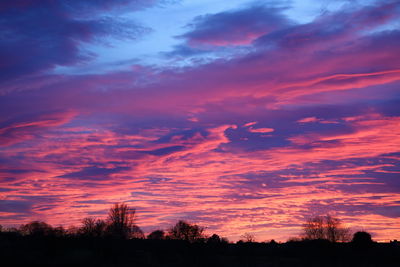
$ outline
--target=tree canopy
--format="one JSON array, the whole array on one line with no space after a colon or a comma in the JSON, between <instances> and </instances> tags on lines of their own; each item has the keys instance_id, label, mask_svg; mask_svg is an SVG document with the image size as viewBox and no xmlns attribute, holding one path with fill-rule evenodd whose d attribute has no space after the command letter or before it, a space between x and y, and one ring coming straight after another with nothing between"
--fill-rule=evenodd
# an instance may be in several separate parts
<instances>
[{"instance_id":1,"label":"tree canopy","mask_svg":"<svg viewBox=\"0 0 400 267\"><path fill-rule=\"evenodd\" d=\"M350 240L350 228L344 227L339 219L331 216L330 214L325 216L316 216L308 219L304 225L303 223L303 232L302 234L304 239L314 240L317 239L324 239L328 240L332 242L339 242L337 241L345 242Z\"/></svg>"},{"instance_id":2,"label":"tree canopy","mask_svg":"<svg viewBox=\"0 0 400 267\"><path fill-rule=\"evenodd\" d=\"M181 220L176 223L176 225L169 229L168 234L168 238L173 239L184 240L190 242L194 242L204 238L205 237L203 234L204 228L199 226L195 224L191 224L185 221Z\"/></svg>"}]
</instances>

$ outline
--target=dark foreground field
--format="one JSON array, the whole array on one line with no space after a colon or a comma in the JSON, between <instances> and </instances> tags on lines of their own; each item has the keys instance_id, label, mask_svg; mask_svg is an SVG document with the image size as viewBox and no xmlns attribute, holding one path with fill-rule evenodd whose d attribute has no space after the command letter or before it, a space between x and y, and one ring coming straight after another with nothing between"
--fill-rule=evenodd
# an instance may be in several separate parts
<instances>
[{"instance_id":1,"label":"dark foreground field","mask_svg":"<svg viewBox=\"0 0 400 267\"><path fill-rule=\"evenodd\" d=\"M400 266L400 246L396 243L376 243L365 245L357 245L350 243L331 243L321 240L302 242L290 242L281 244L271 243L243 243L237 244L215 243L195 243L191 244L183 241L171 240L126 240L67 238L40 238L2 235L0 243L1 266L120 266L360 266L364 267L373 266Z\"/></svg>"}]
</instances>

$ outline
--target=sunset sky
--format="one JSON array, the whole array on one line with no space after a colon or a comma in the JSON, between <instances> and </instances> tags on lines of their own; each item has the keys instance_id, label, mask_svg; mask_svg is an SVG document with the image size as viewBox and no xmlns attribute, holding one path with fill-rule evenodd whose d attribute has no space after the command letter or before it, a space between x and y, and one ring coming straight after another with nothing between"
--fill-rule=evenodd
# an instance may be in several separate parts
<instances>
[{"instance_id":1,"label":"sunset sky","mask_svg":"<svg viewBox=\"0 0 400 267\"><path fill-rule=\"evenodd\" d=\"M79 0L7 0L0 3L0 225L15 226L34 220L42 220L55 225L78 225L83 217L105 218L111 203L124 202L137 210L137 223L146 233L160 228L165 229L182 219L205 226L208 234L217 233L234 241L247 232L255 235L258 242L272 239L283 241L300 234L302 224L309 216L331 214L353 229L370 231L375 240L384 241L400 238L400 1L372 0L279 0L263 1L233 0Z\"/></svg>"}]
</instances>

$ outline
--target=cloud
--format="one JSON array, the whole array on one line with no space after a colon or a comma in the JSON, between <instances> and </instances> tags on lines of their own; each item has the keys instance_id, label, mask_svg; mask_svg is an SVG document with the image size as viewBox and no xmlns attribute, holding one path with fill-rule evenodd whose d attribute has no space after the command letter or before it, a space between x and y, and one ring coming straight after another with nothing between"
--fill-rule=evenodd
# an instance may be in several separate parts
<instances>
[{"instance_id":1,"label":"cloud","mask_svg":"<svg viewBox=\"0 0 400 267\"><path fill-rule=\"evenodd\" d=\"M268 8L262 5L258 5L242 9L211 14L196 17L192 23L187 25L193 29L178 37L187 40L190 46L197 47L205 46L209 45L214 46L247 45L259 37L286 26L291 23L281 13L282 10L277 8Z\"/></svg>"},{"instance_id":2,"label":"cloud","mask_svg":"<svg viewBox=\"0 0 400 267\"><path fill-rule=\"evenodd\" d=\"M306 117L308 118L303 118L297 121L299 123L307 123L318 122L319 120L318 118L314 117Z\"/></svg>"},{"instance_id":3,"label":"cloud","mask_svg":"<svg viewBox=\"0 0 400 267\"><path fill-rule=\"evenodd\" d=\"M118 172L129 170L129 168L125 167L110 168L92 167L87 167L83 169L82 170L65 174L64 174L57 177L64 178L82 180L106 180L111 178L113 173L120 173Z\"/></svg>"},{"instance_id":4,"label":"cloud","mask_svg":"<svg viewBox=\"0 0 400 267\"><path fill-rule=\"evenodd\" d=\"M7 146L27 140L33 138L33 136L43 130L62 125L70 121L77 113L71 112L55 112L48 114L38 115L34 118L31 114L28 118L20 118L16 120L12 121L4 121L0 127L0 146Z\"/></svg>"},{"instance_id":5,"label":"cloud","mask_svg":"<svg viewBox=\"0 0 400 267\"><path fill-rule=\"evenodd\" d=\"M258 123L256 122L247 122L249 123L245 123L243 126L243 127L247 127L252 126Z\"/></svg>"},{"instance_id":6,"label":"cloud","mask_svg":"<svg viewBox=\"0 0 400 267\"><path fill-rule=\"evenodd\" d=\"M198 222L210 226L211 230L234 236L251 227L264 235L266 213L273 219L268 227L278 227L283 220L295 227L302 224L302 218L309 208L316 212L320 210L310 204L310 194L321 203L356 203L363 200L364 206L357 209L364 216L385 211L371 209L371 205L391 206L398 199L394 193L396 189L380 177L367 171L391 170L388 165L396 163L391 159L371 161L374 156L396 150L392 145L398 141L393 131L398 119L369 114L349 120L347 116L339 122L350 123L354 129L352 134L332 136L328 138L344 140L337 146L331 146L319 141L330 135L311 135L307 142L314 144L310 149L298 146L265 149L258 151L230 150L228 132L241 130L229 125L195 131L177 131L173 132L153 131L157 135L149 140L144 136L122 135L110 132L89 132L83 129L75 129L73 135L67 133L48 135L48 142L17 152L28 162L35 158L45 159L52 164L36 165L47 170L37 175L28 174L24 186L17 191L35 188L35 192L46 195L57 193L58 204L47 211L42 198L31 199L35 214L53 214L52 219L55 223L65 216L64 207L74 211L74 217L68 221L78 223L80 218L88 214L104 217L107 211L103 204L126 200L135 207L140 215L140 225L146 227L166 227L175 220L183 217L194 219ZM136 158L129 158L118 154L123 151L157 151L158 147L170 148L172 143L185 148ZM345 216L353 209L342 205L341 216ZM105 167L86 167L89 162L103 163ZM370 144L379 145L379 149L365 150ZM330 206L320 206L321 212L326 212ZM379 195L383 197L378 200L368 197ZM366 160L351 161L356 156ZM85 207L75 205L85 200ZM67 164L76 160L82 163ZM368 134L353 134L362 131ZM64 141L55 143L55 138ZM15 191L5 193L16 195ZM297 124L296 117L291 123ZM393 211L390 218L395 219ZM270 204L265 207L265 200ZM376 137L380 140L370 141ZM348 219L347 223L355 223Z\"/></svg>"},{"instance_id":7,"label":"cloud","mask_svg":"<svg viewBox=\"0 0 400 267\"><path fill-rule=\"evenodd\" d=\"M324 14L316 18L311 23L293 25L293 26L284 28L260 37L257 41L260 45L277 45L281 47L292 48L294 53L302 50L311 51L321 47L328 48L332 48L337 44L356 37L379 26L395 21L397 18L396 14L399 4L395 2L383 2L385 3L359 7L351 6L351 8L345 8L335 12Z\"/></svg>"},{"instance_id":8,"label":"cloud","mask_svg":"<svg viewBox=\"0 0 400 267\"><path fill-rule=\"evenodd\" d=\"M186 147L182 146L171 146L167 147L161 148L154 150L144 152L153 155L164 155L173 153L179 151L183 150Z\"/></svg>"},{"instance_id":9,"label":"cloud","mask_svg":"<svg viewBox=\"0 0 400 267\"><path fill-rule=\"evenodd\" d=\"M109 37L135 39L149 30L130 21L119 18L117 13L128 7L132 10L150 5L143 1L115 1L111 2L102 0L94 1L76 1L70 2L45 0L38 3L31 1L17 0L9 3L2 3L0 7L0 29L3 37L0 43L0 56L2 60L0 67L0 77L3 83L10 80L19 79L27 75L42 74L58 66L68 66L82 63L93 58L95 54L83 53L80 48L82 43L92 43L102 38Z\"/></svg>"},{"instance_id":10,"label":"cloud","mask_svg":"<svg viewBox=\"0 0 400 267\"><path fill-rule=\"evenodd\" d=\"M188 55L199 54L205 45L210 50L246 44L250 50L227 58L217 58L205 63L178 68L136 66L130 70L99 74L63 75L44 74L33 77L21 77L2 86L0 100L0 139L2 143L0 161L1 192L6 204L20 206L18 214L2 211L7 225L17 224L22 220L41 218L55 224L77 224L87 215L106 216L109 203L125 201L137 209L140 226L148 230L168 227L178 219L191 218L217 232L235 239L250 228L264 238L282 240L298 233L306 215L331 211L355 228L361 219L376 232L379 240L398 238L398 210L390 207L398 205L399 127L399 48L400 32L396 29L382 30L393 22L396 7L385 4L324 14L308 24L288 23L278 10L248 8L199 17L194 22L192 30L183 36ZM81 42L91 42L114 31L91 21L87 36L74 28L66 33L67 43L72 39L73 52ZM86 6L76 6L83 12L73 16L69 10L55 4L55 10L68 10L58 21L80 26L83 13L120 12L107 4L92 6L89 1ZM54 65L64 64L57 51L50 47L40 70L49 70ZM43 10L26 8L34 19L47 9L50 2L44 2ZM57 33L49 37L49 44L64 38ZM244 25L242 37L235 30L239 22ZM53 27L38 31L44 38ZM64 54L76 61L79 52ZM32 29L46 21L33 20ZM44 54L41 49L33 51L35 57ZM27 56L22 54L23 60L16 63L19 69ZM32 43L36 35L32 33L27 39ZM16 14L24 7L13 7ZM351 217L352 212L357 213L357 219Z\"/></svg>"},{"instance_id":11,"label":"cloud","mask_svg":"<svg viewBox=\"0 0 400 267\"><path fill-rule=\"evenodd\" d=\"M270 133L274 131L274 129L270 128L256 128L250 127L249 130L249 132L254 133Z\"/></svg>"},{"instance_id":12,"label":"cloud","mask_svg":"<svg viewBox=\"0 0 400 267\"><path fill-rule=\"evenodd\" d=\"M31 203L27 201L13 200L0 200L0 212L15 213L29 213L31 210L32 205Z\"/></svg>"}]
</instances>

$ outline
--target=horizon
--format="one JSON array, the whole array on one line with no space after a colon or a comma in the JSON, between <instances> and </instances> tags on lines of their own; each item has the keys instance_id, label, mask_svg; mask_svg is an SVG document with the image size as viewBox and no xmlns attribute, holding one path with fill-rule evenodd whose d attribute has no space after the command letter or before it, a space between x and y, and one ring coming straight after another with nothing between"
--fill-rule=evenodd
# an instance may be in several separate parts
<instances>
[{"instance_id":1,"label":"horizon","mask_svg":"<svg viewBox=\"0 0 400 267\"><path fill-rule=\"evenodd\" d=\"M193 223L187 220L180 220L166 228L162 229L154 229L148 232L143 232L137 222L137 215L136 210L125 203L115 203L110 207L106 218L101 218L89 217L81 218L79 225L51 225L44 221L35 220L27 223L10 227L3 227L0 223L0 233L15 233L14 237L35 237L44 239L47 237L59 238L63 237L103 239L114 238L117 240L140 239L161 240L179 240L186 241L190 243L207 243L211 240L220 243L281 243L319 241L326 241L330 243L358 243L362 240L362 242L381 243L396 243L398 239L392 239L383 241L374 240L369 232L362 230L355 231L343 224L341 220L329 214L310 217L302 223L301 232L295 236L291 236L282 241L271 239L260 240L252 233L246 232L235 240L231 240L214 232L207 231L207 226ZM124 221L123 230L115 231L114 224ZM183 233L191 233L190 237L185 236Z\"/></svg>"},{"instance_id":2,"label":"horizon","mask_svg":"<svg viewBox=\"0 0 400 267\"><path fill-rule=\"evenodd\" d=\"M251 0L215 1L188 0L50 1L16 0L0 4L0 224L9 227L37 220L56 226L78 225L83 217L106 218L110 204L124 202L137 211L137 224L147 233L157 229L167 229L180 219L208 227L207 234L216 233L234 242L247 232L253 234L258 241L271 240L282 242L300 234L302 225L311 216L331 214L354 231L368 231L375 241L384 242L400 237L400 2L392 0L349 1L312 0L256 1Z\"/></svg>"}]
</instances>

